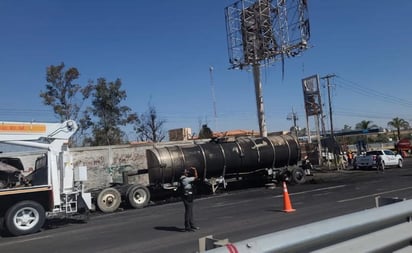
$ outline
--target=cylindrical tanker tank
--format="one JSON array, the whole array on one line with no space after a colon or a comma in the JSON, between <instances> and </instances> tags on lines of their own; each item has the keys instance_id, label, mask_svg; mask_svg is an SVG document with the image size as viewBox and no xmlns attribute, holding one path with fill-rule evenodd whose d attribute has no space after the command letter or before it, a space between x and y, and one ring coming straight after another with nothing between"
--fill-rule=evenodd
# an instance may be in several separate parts
<instances>
[{"instance_id":1,"label":"cylindrical tanker tank","mask_svg":"<svg viewBox=\"0 0 412 253\"><path fill-rule=\"evenodd\" d=\"M222 176L226 178L244 173L250 173L267 168L279 168L297 164L300 159L300 147L298 141L292 136L286 135L256 138L242 137L230 142L216 142L212 141L207 143L156 148L146 150L146 155L148 167L149 180L151 185L159 185L172 184L178 181L184 169L193 166L197 168L199 176L203 179Z\"/></svg>"}]
</instances>

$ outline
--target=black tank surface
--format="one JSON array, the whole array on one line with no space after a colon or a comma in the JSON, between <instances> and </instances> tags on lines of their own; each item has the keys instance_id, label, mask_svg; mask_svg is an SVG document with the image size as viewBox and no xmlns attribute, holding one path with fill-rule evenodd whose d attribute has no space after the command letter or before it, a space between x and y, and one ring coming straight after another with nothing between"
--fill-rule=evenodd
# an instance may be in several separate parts
<instances>
[{"instance_id":1,"label":"black tank surface","mask_svg":"<svg viewBox=\"0 0 412 253\"><path fill-rule=\"evenodd\" d=\"M300 158L300 147L298 141L292 136L286 135L256 138L242 137L230 142L213 142L198 144L155 148L146 150L146 154L150 184L155 185L171 184L179 179L184 169L193 166L197 168L200 179L206 179L223 176L226 178L233 177L242 173L252 173L262 169L271 168L279 168L291 165L296 165Z\"/></svg>"}]
</instances>

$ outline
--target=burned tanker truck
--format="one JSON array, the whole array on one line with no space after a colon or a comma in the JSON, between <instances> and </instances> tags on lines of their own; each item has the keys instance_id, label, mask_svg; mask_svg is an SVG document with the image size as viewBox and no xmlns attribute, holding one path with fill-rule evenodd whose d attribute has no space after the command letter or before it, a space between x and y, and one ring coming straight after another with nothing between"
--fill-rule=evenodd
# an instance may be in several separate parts
<instances>
[{"instance_id":1,"label":"burned tanker truck","mask_svg":"<svg viewBox=\"0 0 412 253\"><path fill-rule=\"evenodd\" d=\"M305 182L305 175L303 170L299 167L300 157L300 146L296 138L290 135L280 135L259 138L245 137L239 137L232 140L222 139L213 139L209 142L198 144L193 144L181 146L172 146L148 149L146 153L149 180L151 188L176 189L178 186L179 179L184 169L193 166L197 168L200 180L211 186L213 192L220 187L225 188L230 181L245 180L253 178L262 180L262 183L274 183L286 181L298 184Z\"/></svg>"},{"instance_id":2,"label":"burned tanker truck","mask_svg":"<svg viewBox=\"0 0 412 253\"><path fill-rule=\"evenodd\" d=\"M200 179L198 183L205 187L199 187L207 193L214 192L219 188L223 189L235 182L240 182L236 185L240 187L246 186L245 182L256 182L260 185L280 183L284 181L299 184L305 182L305 175L303 169L299 167L301 152L300 146L295 137L288 135L257 138L247 137L240 137L232 139L214 139L193 144L156 147L146 150L147 169L133 171L134 167L120 166L122 177L120 181L107 188L91 191L97 206L102 212L113 212L117 210L122 201L127 203L133 208L142 208L148 205L151 200L163 202L171 197L178 195L179 180L185 168L196 167ZM137 184L129 183L129 177L142 174L148 179L148 184Z\"/></svg>"}]
</instances>

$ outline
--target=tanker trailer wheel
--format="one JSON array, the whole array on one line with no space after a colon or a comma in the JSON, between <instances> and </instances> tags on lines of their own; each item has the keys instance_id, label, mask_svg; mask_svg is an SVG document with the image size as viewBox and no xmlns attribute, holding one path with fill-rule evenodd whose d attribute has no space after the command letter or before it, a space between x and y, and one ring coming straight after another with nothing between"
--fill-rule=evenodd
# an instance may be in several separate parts
<instances>
[{"instance_id":1,"label":"tanker trailer wheel","mask_svg":"<svg viewBox=\"0 0 412 253\"><path fill-rule=\"evenodd\" d=\"M106 188L104 189L98 194L97 199L97 206L101 211L105 213L109 213L113 212L117 210L121 203L121 195L120 193L117 189L109 187L111 188Z\"/></svg>"},{"instance_id":2,"label":"tanker trailer wheel","mask_svg":"<svg viewBox=\"0 0 412 253\"><path fill-rule=\"evenodd\" d=\"M136 208L134 209L141 208L147 206L150 200L150 192L147 187L140 185L132 185L127 191L126 195L128 202L132 208Z\"/></svg>"},{"instance_id":3,"label":"tanker trailer wheel","mask_svg":"<svg viewBox=\"0 0 412 253\"><path fill-rule=\"evenodd\" d=\"M293 169L291 174L292 180L293 183L297 184L301 184L305 183L306 179L304 171L302 168L296 168L294 169Z\"/></svg>"},{"instance_id":4,"label":"tanker trailer wheel","mask_svg":"<svg viewBox=\"0 0 412 253\"><path fill-rule=\"evenodd\" d=\"M11 235L16 236L20 235L31 234L37 232L41 229L44 224L45 220L45 211L42 205L36 202L32 201L23 201L17 203L7 210L4 223L7 230Z\"/></svg>"}]
</instances>

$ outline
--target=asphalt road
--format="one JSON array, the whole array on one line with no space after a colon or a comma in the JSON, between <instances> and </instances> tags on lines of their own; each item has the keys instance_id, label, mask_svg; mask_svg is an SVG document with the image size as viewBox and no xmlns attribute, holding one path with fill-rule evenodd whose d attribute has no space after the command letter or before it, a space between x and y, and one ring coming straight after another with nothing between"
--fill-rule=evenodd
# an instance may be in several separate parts
<instances>
[{"instance_id":1,"label":"asphalt road","mask_svg":"<svg viewBox=\"0 0 412 253\"><path fill-rule=\"evenodd\" d=\"M283 188L267 189L262 187L239 190L202 198L195 200L195 219L201 230L194 232L181 232L183 225L183 204L178 202L152 206L137 210L130 209L112 214L93 214L88 224L66 223L54 223L39 233L31 235L18 237L0 237L0 246L1 252L28 252L32 253L43 252L89 252L109 253L132 252L152 253L167 252L192 253L198 251L198 239L203 236L212 235L216 238L222 239L227 238L233 242L337 216L375 207L375 196L412 199L412 159L406 160L402 169L395 168L389 169L384 173L378 173L373 170L366 171L350 170L336 172L316 172L314 177L309 179L305 185L288 185L289 195L295 212L289 213L283 212Z\"/></svg>"}]
</instances>

